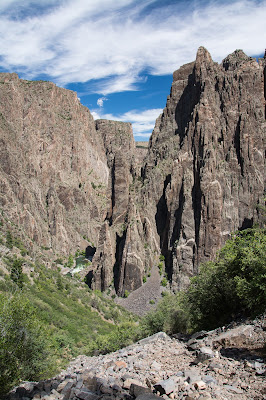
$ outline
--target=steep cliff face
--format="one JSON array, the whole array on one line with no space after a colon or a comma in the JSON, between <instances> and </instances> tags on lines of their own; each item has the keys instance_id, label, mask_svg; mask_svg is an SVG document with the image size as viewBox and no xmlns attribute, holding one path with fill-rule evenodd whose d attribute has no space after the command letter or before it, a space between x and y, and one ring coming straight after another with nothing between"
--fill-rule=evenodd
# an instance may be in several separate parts
<instances>
[{"instance_id":1,"label":"steep cliff face","mask_svg":"<svg viewBox=\"0 0 266 400\"><path fill-rule=\"evenodd\" d=\"M134 290L142 284L142 277L154 263L160 252L165 256L167 273L173 289L178 290L186 286L191 276L197 273L200 262L213 259L217 251L230 236L231 232L251 226L255 223L261 223L260 207L263 203L264 179L264 148L263 139L265 132L265 60L256 61L238 50L231 54L219 65L214 62L206 49L199 48L195 62L183 66L173 74L173 82L170 95L163 113L157 120L155 128L150 140L148 153L143 163L142 176L133 175L132 186L127 202L127 185L122 189L125 195L123 202L124 231L122 236L113 237L113 241L116 245L116 251L112 250L113 273L118 293L123 294L125 290ZM129 167L123 167L123 179L127 181L129 174ZM98 265L104 270L104 265L97 260ZM103 230L105 238L107 228Z\"/></svg>"},{"instance_id":2,"label":"steep cliff face","mask_svg":"<svg viewBox=\"0 0 266 400\"><path fill-rule=\"evenodd\" d=\"M21 81L16 74L1 73L0 78L0 192L0 207L14 223L20 226L31 240L41 246L52 249L54 253L65 254L73 253L79 247L85 247L87 242L83 237L97 242L98 232L105 214L105 203L104 198L109 176L104 146L101 137L96 131L94 121L88 109L80 104L74 92L56 87L52 82Z\"/></svg>"},{"instance_id":3,"label":"steep cliff face","mask_svg":"<svg viewBox=\"0 0 266 400\"><path fill-rule=\"evenodd\" d=\"M0 207L14 223L20 226L35 243L52 249L53 253L68 254L87 246L90 238L97 248L92 264L86 272L89 285L93 288L103 290L111 287L120 295L141 287L144 276L157 261L160 253L165 256L168 277L174 291L188 285L190 275L196 274L200 262L212 259L233 231L251 226L255 223L262 223L260 208L263 204L264 178L265 92L265 58L258 62L238 50L227 57L220 65L214 62L205 48L199 48L195 62L183 66L173 74L173 84L163 113L158 118L147 150L140 147L136 149L131 125L121 122L102 120L94 121L88 109L82 106L73 92L58 88L50 82L33 82L19 80L16 74L0 74Z\"/></svg>"},{"instance_id":4,"label":"steep cliff face","mask_svg":"<svg viewBox=\"0 0 266 400\"><path fill-rule=\"evenodd\" d=\"M264 149L263 138L265 134L265 104L264 81L265 61L257 62L239 50L230 55L219 65L213 62L209 53L203 48L199 48L195 62L184 66L174 73L172 89L163 113L158 119L150 143L149 152L145 162L143 177L146 183L143 195L154 193L153 209L151 213L155 215L155 222L150 219L154 230L159 236L161 252L165 255L168 274L174 288L181 288L188 283L189 276L196 274L199 263L213 258L217 251L233 231L251 226L260 220L260 207L263 203L264 179Z\"/></svg>"},{"instance_id":5,"label":"steep cliff face","mask_svg":"<svg viewBox=\"0 0 266 400\"><path fill-rule=\"evenodd\" d=\"M140 218L135 207L135 182L137 178L137 167L135 147L135 143L131 124L113 121L101 120L96 120L96 130L102 136L106 152L107 161L110 172L108 186L108 201L106 218L100 231L99 238L98 247L88 274L89 282L92 288L105 290L112 284L118 294L123 294L125 290L133 291L142 284L142 279L144 271L144 256L141 242L142 232L139 234L137 226L140 222Z\"/></svg>"}]
</instances>

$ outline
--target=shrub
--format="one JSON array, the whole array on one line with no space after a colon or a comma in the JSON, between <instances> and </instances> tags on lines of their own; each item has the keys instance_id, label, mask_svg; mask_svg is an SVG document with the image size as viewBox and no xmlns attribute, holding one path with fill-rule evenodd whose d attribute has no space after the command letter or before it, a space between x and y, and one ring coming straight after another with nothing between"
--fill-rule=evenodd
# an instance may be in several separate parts
<instances>
[{"instance_id":1,"label":"shrub","mask_svg":"<svg viewBox=\"0 0 266 400\"><path fill-rule=\"evenodd\" d=\"M22 288L23 286L24 279L24 275L22 271L22 265L24 260L22 259L20 259L14 258L11 268L10 276L11 280L12 280L17 284L19 288Z\"/></svg>"},{"instance_id":2,"label":"shrub","mask_svg":"<svg viewBox=\"0 0 266 400\"><path fill-rule=\"evenodd\" d=\"M191 310L192 323L199 329L203 327L210 328L229 322L235 315L240 313L244 315L256 315L265 311L266 305L266 241L265 230L255 229L248 229L233 235L220 252L215 262L207 263L201 266L199 275L193 278L187 294Z\"/></svg>"},{"instance_id":3,"label":"shrub","mask_svg":"<svg viewBox=\"0 0 266 400\"><path fill-rule=\"evenodd\" d=\"M162 275L163 267L163 263L161 262L158 264L159 274Z\"/></svg>"},{"instance_id":4,"label":"shrub","mask_svg":"<svg viewBox=\"0 0 266 400\"><path fill-rule=\"evenodd\" d=\"M124 323L116 327L115 331L114 331L108 335L98 335L89 352L90 354L93 350L97 350L101 353L104 354L115 351L130 344L139 339L140 335L138 327L134 324L130 323Z\"/></svg>"},{"instance_id":5,"label":"shrub","mask_svg":"<svg viewBox=\"0 0 266 400\"><path fill-rule=\"evenodd\" d=\"M61 258L56 258L58 259L54 260L54 263L63 265L63 259Z\"/></svg>"},{"instance_id":6,"label":"shrub","mask_svg":"<svg viewBox=\"0 0 266 400\"><path fill-rule=\"evenodd\" d=\"M164 277L161 282L161 285L164 287L168 286L167 285L167 279Z\"/></svg>"},{"instance_id":7,"label":"shrub","mask_svg":"<svg viewBox=\"0 0 266 400\"><path fill-rule=\"evenodd\" d=\"M145 277L144 275L142 281L143 279L143 283L146 283L147 279L146 275Z\"/></svg>"},{"instance_id":8,"label":"shrub","mask_svg":"<svg viewBox=\"0 0 266 400\"><path fill-rule=\"evenodd\" d=\"M199 269L199 274L191 279L191 283L188 289L175 295L161 295L165 296L158 304L156 310L146 316L143 323L144 329L149 334L154 333L160 329L170 333L180 332L190 332L203 329L211 329L228 323L237 316L255 316L266 311L266 229L247 229L247 230L235 233L218 254L215 261L202 264ZM166 287L167 281L164 277L161 284Z\"/></svg>"},{"instance_id":9,"label":"shrub","mask_svg":"<svg viewBox=\"0 0 266 400\"><path fill-rule=\"evenodd\" d=\"M160 262L161 261L165 261L165 257L161 254L159 257Z\"/></svg>"},{"instance_id":10,"label":"shrub","mask_svg":"<svg viewBox=\"0 0 266 400\"><path fill-rule=\"evenodd\" d=\"M10 231L8 231L6 235L6 246L11 249L13 248L13 238Z\"/></svg>"},{"instance_id":11,"label":"shrub","mask_svg":"<svg viewBox=\"0 0 266 400\"><path fill-rule=\"evenodd\" d=\"M127 290L125 290L124 296L126 299L129 295L129 291Z\"/></svg>"},{"instance_id":12,"label":"shrub","mask_svg":"<svg viewBox=\"0 0 266 400\"><path fill-rule=\"evenodd\" d=\"M182 311L181 301L177 298L181 295L172 295L170 294L165 297L159 301L155 310L152 311L143 318L141 327L142 335L147 336L157 332L163 331L170 334L179 331L185 332L187 330L187 326L186 322L189 316Z\"/></svg>"},{"instance_id":13,"label":"shrub","mask_svg":"<svg viewBox=\"0 0 266 400\"><path fill-rule=\"evenodd\" d=\"M25 300L20 293L16 293L11 297L0 294L0 396L4 396L11 388L21 380L35 380L43 377L51 366L51 362L49 362L49 354L47 342L44 335L44 329L38 321L34 310L29 301Z\"/></svg>"}]
</instances>

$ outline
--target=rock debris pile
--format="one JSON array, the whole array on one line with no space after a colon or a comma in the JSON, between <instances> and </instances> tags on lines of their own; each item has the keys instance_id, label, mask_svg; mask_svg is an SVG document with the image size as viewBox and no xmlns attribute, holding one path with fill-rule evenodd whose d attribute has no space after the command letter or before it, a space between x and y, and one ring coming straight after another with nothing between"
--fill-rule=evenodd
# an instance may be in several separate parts
<instances>
[{"instance_id":1,"label":"rock debris pile","mask_svg":"<svg viewBox=\"0 0 266 400\"><path fill-rule=\"evenodd\" d=\"M225 400L266 400L265 368L263 353L265 351L266 325L265 317L247 323L243 323L234 327L229 327L208 332L202 331L188 338L180 337L170 337L161 332L142 340L135 344L110 354L90 357L80 356L69 364L68 368L53 379L40 382L25 382L11 392L8 399L13 400L19 399L74 400L152 400L161 399L208 400L212 399Z\"/></svg>"}]
</instances>

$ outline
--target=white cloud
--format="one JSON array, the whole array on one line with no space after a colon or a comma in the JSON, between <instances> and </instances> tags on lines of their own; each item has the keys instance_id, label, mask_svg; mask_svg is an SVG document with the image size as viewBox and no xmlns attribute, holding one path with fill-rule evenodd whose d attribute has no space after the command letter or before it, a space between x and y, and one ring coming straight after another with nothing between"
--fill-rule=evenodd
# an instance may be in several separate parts
<instances>
[{"instance_id":1,"label":"white cloud","mask_svg":"<svg viewBox=\"0 0 266 400\"><path fill-rule=\"evenodd\" d=\"M100 97L102 98L98 98L97 103L98 106L102 108L103 106L104 101L105 101L109 100L105 97Z\"/></svg>"},{"instance_id":2,"label":"white cloud","mask_svg":"<svg viewBox=\"0 0 266 400\"><path fill-rule=\"evenodd\" d=\"M22 7L20 0L2 0L0 7L0 53L1 67L10 71L16 70L23 78L33 78L44 73L61 86L71 82L83 82L104 78L104 81L93 85L94 91L103 95L128 90L136 90L142 71L147 70L154 74L170 74L181 65L194 59L198 47L203 44L211 53L214 59L218 61L237 48L241 48L249 55L263 53L265 40L266 0L233 0L229 2L208 0L208 2L184 2L181 8L179 2L163 7L150 9L149 13L142 14L143 8L149 4L159 4L153 0L78 0L74 2L70 0L25 0ZM28 15L21 17L21 10L28 11ZM41 4L41 12L37 12ZM18 17L14 18L17 12Z\"/></svg>"},{"instance_id":3,"label":"white cloud","mask_svg":"<svg viewBox=\"0 0 266 400\"><path fill-rule=\"evenodd\" d=\"M101 113L101 110L94 110L91 112L95 120L96 119L104 119L120 121L127 122L132 122L133 132L135 137L143 137L148 138L151 134L154 127L155 121L160 114L162 113L163 109L150 109L144 111L132 110L127 112L123 114L116 114L118 115L111 114L107 114Z\"/></svg>"}]
</instances>

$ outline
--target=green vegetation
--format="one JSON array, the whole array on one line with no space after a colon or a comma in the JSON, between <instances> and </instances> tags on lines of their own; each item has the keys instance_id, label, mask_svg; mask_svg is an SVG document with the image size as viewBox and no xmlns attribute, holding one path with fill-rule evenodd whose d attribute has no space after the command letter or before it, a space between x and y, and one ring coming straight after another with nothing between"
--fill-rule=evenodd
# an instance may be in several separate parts
<instances>
[{"instance_id":1,"label":"green vegetation","mask_svg":"<svg viewBox=\"0 0 266 400\"><path fill-rule=\"evenodd\" d=\"M12 247L16 247L21 250L21 255L24 256L27 254L27 251L22 242L19 238L15 237L13 237L10 231L7 231L6 236L6 246L10 249L14 248Z\"/></svg>"},{"instance_id":2,"label":"green vegetation","mask_svg":"<svg viewBox=\"0 0 266 400\"><path fill-rule=\"evenodd\" d=\"M163 267L163 263L161 262L159 262L158 267L160 276L161 274L162 276Z\"/></svg>"},{"instance_id":3,"label":"green vegetation","mask_svg":"<svg viewBox=\"0 0 266 400\"><path fill-rule=\"evenodd\" d=\"M250 229L234 234L217 256L216 260L202 265L198 276L192 278L190 287L186 291L173 295L166 291L162 292L162 298L155 309L142 319L140 324L138 319L117 305L104 294L99 291L91 291L85 283L79 281L78 274L71 276L62 275L57 264L63 264L63 258L58 257L49 268L38 261L33 261L21 240L16 238L13 231L5 230L2 223L1 233L4 243L10 250L5 256L0 254L2 263L6 266L0 273L0 397L21 380L34 380L43 379L56 373L72 358L80 354L92 355L95 351L103 353L114 351L143 337L159 331L170 333L181 332L191 332L202 329L211 329L229 322L237 316L254 316L265 311L266 305L266 232L262 229ZM77 251L75 257L70 254L65 265L73 266L76 259L83 263L84 252ZM163 276L164 266L164 258L160 255L159 272ZM167 286L167 278L162 276L161 285ZM17 256L18 250L24 249L22 257ZM124 296L128 297L129 291L125 290ZM155 304L152 299L149 304ZM40 260L40 256L33 259Z\"/></svg>"},{"instance_id":4,"label":"green vegetation","mask_svg":"<svg viewBox=\"0 0 266 400\"><path fill-rule=\"evenodd\" d=\"M0 294L0 373L0 397L4 396L16 383L22 380L32 380L47 376L55 372L53 359L49 352L49 345L46 338L47 328L38 320L36 311L30 303L20 292L16 292L10 297L6 295Z\"/></svg>"},{"instance_id":5,"label":"green vegetation","mask_svg":"<svg viewBox=\"0 0 266 400\"><path fill-rule=\"evenodd\" d=\"M79 354L93 355L96 350L102 353L117 350L122 346L127 345L139 337L138 318L121 308L99 291L92 292L85 283L74 277L65 276L60 273L60 268L53 262L50 268L34 260L28 255L24 258L18 257L16 246L18 240L14 237L14 233L4 231L0 233L5 237L4 245L12 247L7 255L0 254L1 260L5 265L5 269L0 269L0 397L5 395L8 390L22 380L34 380L43 379L54 374L65 366L68 361ZM66 261L68 265L74 265L74 259L71 254ZM63 264L63 258L57 258L58 263ZM40 255L34 259L40 259Z\"/></svg>"},{"instance_id":6,"label":"green vegetation","mask_svg":"<svg viewBox=\"0 0 266 400\"><path fill-rule=\"evenodd\" d=\"M167 279L164 277L161 281L161 285L164 287L168 286L167 285Z\"/></svg>"},{"instance_id":7,"label":"green vegetation","mask_svg":"<svg viewBox=\"0 0 266 400\"><path fill-rule=\"evenodd\" d=\"M6 235L6 246L10 249L14 248L13 247L13 239L10 231L8 231Z\"/></svg>"},{"instance_id":8,"label":"green vegetation","mask_svg":"<svg viewBox=\"0 0 266 400\"><path fill-rule=\"evenodd\" d=\"M222 249L214 262L209 262L201 265L199 274L191 279L191 283L188 289L175 295L164 294L155 311L146 316L143 322L143 328L147 335L162 330L169 333L182 332L191 332L203 329L212 329L227 323L238 316L256 316L265 311L266 307L266 229L247 229L247 230L235 233Z\"/></svg>"},{"instance_id":9,"label":"green vegetation","mask_svg":"<svg viewBox=\"0 0 266 400\"><path fill-rule=\"evenodd\" d=\"M22 289L24 281L23 277L24 278L22 270L23 259L18 259L15 257L14 257L11 268L10 275L11 280L16 283L17 286L21 289Z\"/></svg>"}]
</instances>

